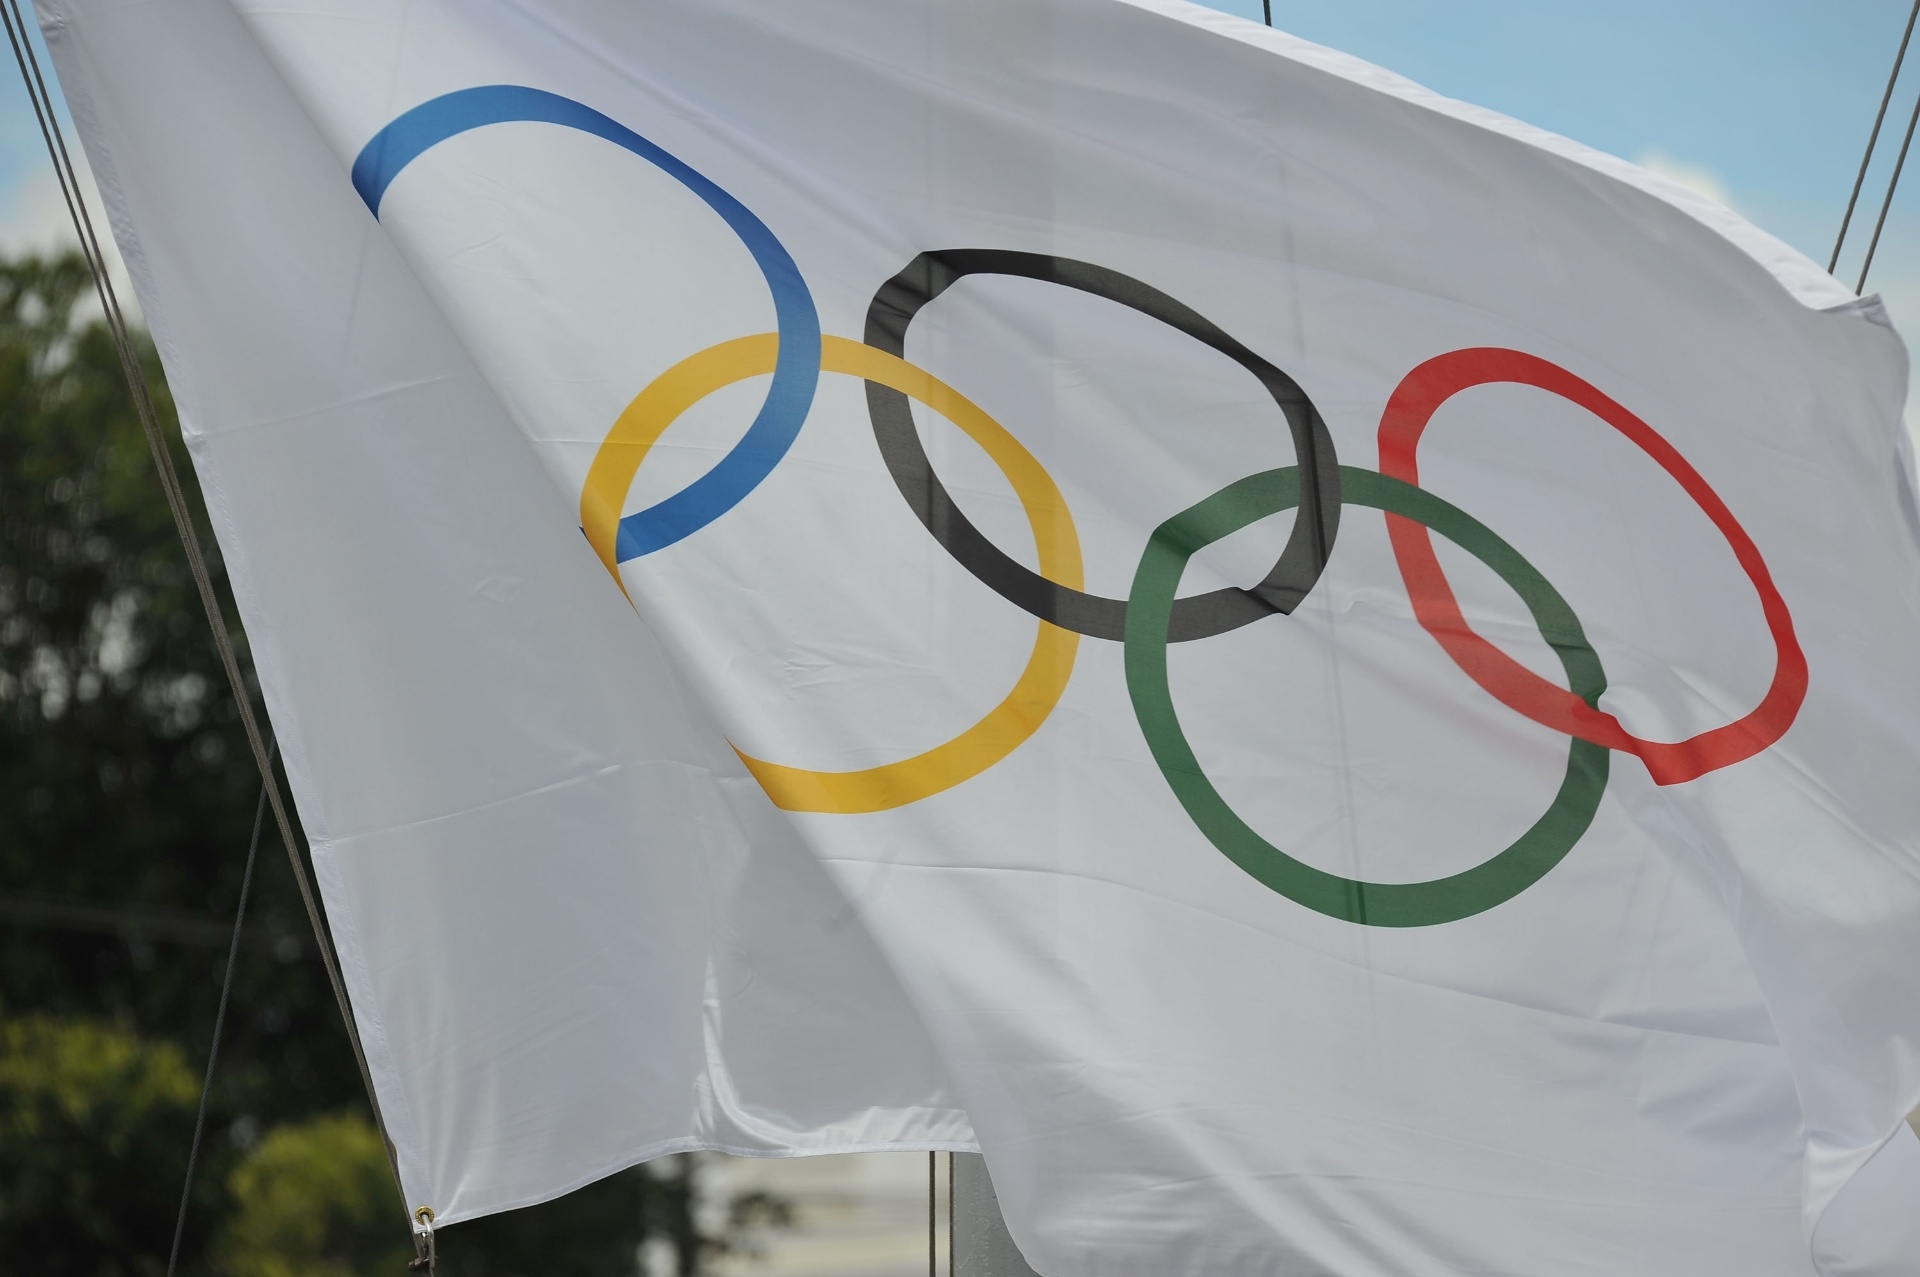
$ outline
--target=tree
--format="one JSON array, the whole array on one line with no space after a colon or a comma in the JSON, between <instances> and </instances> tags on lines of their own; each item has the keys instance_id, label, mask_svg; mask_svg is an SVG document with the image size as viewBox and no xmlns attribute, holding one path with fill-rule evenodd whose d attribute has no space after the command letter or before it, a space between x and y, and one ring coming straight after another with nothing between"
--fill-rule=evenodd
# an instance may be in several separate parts
<instances>
[{"instance_id":1,"label":"tree","mask_svg":"<svg viewBox=\"0 0 1920 1277\"><path fill-rule=\"evenodd\" d=\"M44 1277L147 1277L164 1271L165 1251L155 1251L150 1240L171 1235L179 1183L154 1174L156 1167L173 1165L189 1135L199 1088L179 1049L103 1025L35 1016L0 1022L0 1270ZM219 1193L208 1185L195 1203L206 1213L219 1209Z\"/></svg>"},{"instance_id":2,"label":"tree","mask_svg":"<svg viewBox=\"0 0 1920 1277\"><path fill-rule=\"evenodd\" d=\"M215 1269L228 1277L355 1277L359 1274L402 1274L414 1253L377 1130L357 1113L341 1113L278 1127L268 1135L234 1171L229 1182L234 1208L216 1248Z\"/></svg>"}]
</instances>

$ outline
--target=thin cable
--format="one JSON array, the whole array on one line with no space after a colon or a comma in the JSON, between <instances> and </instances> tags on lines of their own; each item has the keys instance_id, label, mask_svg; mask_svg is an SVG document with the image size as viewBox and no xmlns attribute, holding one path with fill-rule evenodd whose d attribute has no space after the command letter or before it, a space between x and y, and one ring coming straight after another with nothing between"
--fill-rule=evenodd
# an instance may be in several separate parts
<instances>
[{"instance_id":1,"label":"thin cable","mask_svg":"<svg viewBox=\"0 0 1920 1277\"><path fill-rule=\"evenodd\" d=\"M1915 25L1916 19L1920 19L1920 0L1915 0L1901 40L1852 190L1829 263L1829 274L1835 271L1878 139Z\"/></svg>"},{"instance_id":2,"label":"thin cable","mask_svg":"<svg viewBox=\"0 0 1920 1277\"><path fill-rule=\"evenodd\" d=\"M165 1277L174 1277L184 1234L190 1200L216 1066L238 958L248 899L267 807L267 791L263 784L260 792L238 898L227 962L220 993L207 1064L186 1169L178 1215ZM269 762L277 749L277 741L269 741Z\"/></svg>"},{"instance_id":3,"label":"thin cable","mask_svg":"<svg viewBox=\"0 0 1920 1277\"><path fill-rule=\"evenodd\" d=\"M146 437L246 734L295 877L396 1182L400 1185L396 1153L387 1129L335 955L276 780L181 485L114 288L61 130L51 95L31 45L18 0L5 0L0 12L76 232L79 237L121 366Z\"/></svg>"},{"instance_id":4,"label":"thin cable","mask_svg":"<svg viewBox=\"0 0 1920 1277\"><path fill-rule=\"evenodd\" d=\"M1880 209L1855 291L1862 294L1888 214L1896 192L1915 132L1916 125L1920 123L1920 98L1917 98L1905 132L1900 150Z\"/></svg>"},{"instance_id":5,"label":"thin cable","mask_svg":"<svg viewBox=\"0 0 1920 1277\"><path fill-rule=\"evenodd\" d=\"M1265 25L1269 27L1273 26L1271 0L1263 0L1263 14ZM1920 0L1916 0L1916 10L1920 12Z\"/></svg>"},{"instance_id":6,"label":"thin cable","mask_svg":"<svg viewBox=\"0 0 1920 1277\"><path fill-rule=\"evenodd\" d=\"M937 1153L931 1150L928 1154L928 1253L929 1277L937 1277L936 1258L937 1253L936 1230L937 1207L936 1209L936 1163Z\"/></svg>"}]
</instances>

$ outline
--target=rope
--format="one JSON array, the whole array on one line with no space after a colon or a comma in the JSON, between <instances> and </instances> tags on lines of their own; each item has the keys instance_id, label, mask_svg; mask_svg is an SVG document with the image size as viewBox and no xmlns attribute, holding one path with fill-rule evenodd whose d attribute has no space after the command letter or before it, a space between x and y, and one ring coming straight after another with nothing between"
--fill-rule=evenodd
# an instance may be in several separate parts
<instances>
[{"instance_id":1,"label":"rope","mask_svg":"<svg viewBox=\"0 0 1920 1277\"><path fill-rule=\"evenodd\" d=\"M247 904L267 805L267 791L263 784L259 797L239 893L225 973L223 979L202 1090L192 1137L178 1215L165 1277L174 1277L184 1233L213 1080L238 957ZM277 741L269 741L269 763L277 747Z\"/></svg>"},{"instance_id":2,"label":"rope","mask_svg":"<svg viewBox=\"0 0 1920 1277\"><path fill-rule=\"evenodd\" d=\"M4 0L0 13L72 221L144 432L250 746L290 862L383 1144L398 1187L397 1157L385 1123L334 952L274 774L271 760L252 706L182 486L150 394L61 130L53 101L30 41L18 0Z\"/></svg>"},{"instance_id":3,"label":"rope","mask_svg":"<svg viewBox=\"0 0 1920 1277\"><path fill-rule=\"evenodd\" d=\"M1920 125L1920 98L1917 98L1905 132L1900 150L1880 209L1855 291L1864 294L1865 285L1884 227L1915 133L1916 125Z\"/></svg>"},{"instance_id":4,"label":"rope","mask_svg":"<svg viewBox=\"0 0 1920 1277\"><path fill-rule=\"evenodd\" d=\"M1915 25L1916 19L1920 19L1920 0L1916 0L1906 25L1851 193L1829 263L1829 274L1835 271L1878 139Z\"/></svg>"}]
</instances>

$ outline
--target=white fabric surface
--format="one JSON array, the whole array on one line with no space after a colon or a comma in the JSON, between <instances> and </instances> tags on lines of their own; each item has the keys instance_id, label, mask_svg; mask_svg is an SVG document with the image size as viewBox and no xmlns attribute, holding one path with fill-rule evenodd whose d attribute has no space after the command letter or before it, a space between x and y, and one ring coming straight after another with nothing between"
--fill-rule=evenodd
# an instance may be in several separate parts
<instances>
[{"instance_id":1,"label":"white fabric surface","mask_svg":"<svg viewBox=\"0 0 1920 1277\"><path fill-rule=\"evenodd\" d=\"M1920 1097L1920 678L1920 538L1898 418L1906 355L1880 310L1738 219L1633 169L1252 25L1163 0L534 0L47 1L42 21L174 390L262 673L410 1199L450 1222L545 1198L664 1150L982 1149L1021 1249L1044 1274L1876 1274L1920 1271L1906 1236L1920 1175L1901 1117ZM767 281L692 187L601 138L548 124L500 123L450 137L405 166L372 217L348 171L383 126L438 95L501 83L565 95L634 130L740 202L790 251L828 336L858 341L873 292L920 251L962 247L1053 254L1127 273L1179 299L1300 381L1347 466L1375 469L1382 409L1411 368L1450 350L1509 346L1583 377L1671 440L1750 533L1788 607L1811 674L1791 729L1754 757L1675 785L1618 751L1596 819L1564 861L1507 903L1434 927L1369 927L1310 911L1241 871L1194 825L1147 748L1117 642L1084 637L1059 707L997 765L923 800L864 815L779 812L729 749L797 766L852 771L926 751L979 719L1020 675L1036 626L930 539L888 477L855 379L826 373L785 459L723 518L622 568L623 597L579 533L581 484L617 416L657 375L712 344L773 330ZM1254 829L1317 869L1376 882L1421 882L1475 866L1538 819L1566 766L1568 740L1483 693L1414 621L1379 512L1348 502L1328 570L1296 612L1170 650L1172 688L1200 764ZM1776 660L1757 594L1712 522L1648 453L1561 397L1493 384L1441 407L1421 451L1421 482L1515 545L1565 596L1607 668L1605 707L1643 736L1674 741L1747 714ZM1225 356L1115 303L1025 278L973 276L927 308L905 353L1000 421L1059 483L1096 593L1124 599L1154 527L1234 480L1296 460L1273 400ZM759 410L766 377L703 398L648 457L623 509L639 512L709 472ZM923 408L919 433L960 508L1005 552L1033 567L1036 540L993 460ZM1439 549L1471 623L1545 678L1563 677L1519 600L1467 554ZM1292 527L1283 514L1201 553L1181 593L1259 580Z\"/></svg>"}]
</instances>

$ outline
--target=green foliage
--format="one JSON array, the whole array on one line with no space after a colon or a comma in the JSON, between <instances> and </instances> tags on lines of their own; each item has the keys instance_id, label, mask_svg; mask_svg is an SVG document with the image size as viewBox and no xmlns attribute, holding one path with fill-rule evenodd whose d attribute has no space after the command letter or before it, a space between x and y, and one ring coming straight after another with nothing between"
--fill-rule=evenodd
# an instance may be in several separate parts
<instances>
[{"instance_id":1,"label":"green foliage","mask_svg":"<svg viewBox=\"0 0 1920 1277\"><path fill-rule=\"evenodd\" d=\"M0 1271L50 1277L144 1277L164 1271L165 1254L151 1247L152 1238L170 1236L178 1201L179 1180L154 1172L181 1164L200 1087L178 1048L101 1025L30 1017L0 1021ZM203 1190L196 1205L204 1212L218 1209L217 1193Z\"/></svg>"},{"instance_id":2,"label":"green foliage","mask_svg":"<svg viewBox=\"0 0 1920 1277\"><path fill-rule=\"evenodd\" d=\"M359 1274L402 1274L413 1255L406 1221L377 1130L357 1114L343 1113L279 1127L267 1135L229 1178L234 1210L216 1247L215 1269L229 1277L355 1277Z\"/></svg>"}]
</instances>

